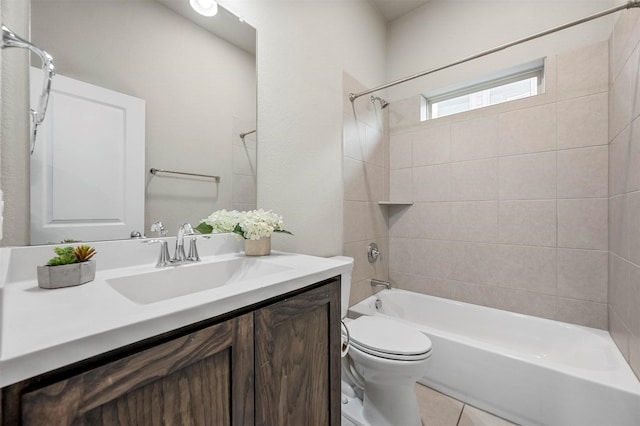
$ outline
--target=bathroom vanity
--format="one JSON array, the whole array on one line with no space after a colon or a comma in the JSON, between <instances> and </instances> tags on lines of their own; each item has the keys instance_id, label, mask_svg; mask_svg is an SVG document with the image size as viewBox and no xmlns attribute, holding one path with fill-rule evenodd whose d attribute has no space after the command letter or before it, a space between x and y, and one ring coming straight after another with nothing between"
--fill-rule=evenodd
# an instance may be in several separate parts
<instances>
[{"instance_id":1,"label":"bathroom vanity","mask_svg":"<svg viewBox=\"0 0 640 426\"><path fill-rule=\"evenodd\" d=\"M134 305L135 314L119 320L121 326L59 342L55 346L50 339L38 353L24 351L21 357L10 356L12 338L3 318L0 375L2 382L1 424L157 424L274 425L278 424L339 425L340 418L340 274L347 271L346 264L334 260L282 253L276 253L261 262L289 267L273 274L233 282L237 295L224 295L220 287L146 304L135 304L121 295L115 298L91 298L108 304L111 300ZM30 280L11 282L10 271L3 295L3 308L13 299L37 295L55 297L54 291L35 290ZM93 292L114 292L108 283L114 271L97 274ZM94 355L74 360L73 347L89 349ZM57 359L58 368L31 361ZM75 294L65 289L69 298L92 290L79 286ZM203 266L217 262L221 256L203 257ZM93 318L77 318L76 321L101 321L101 315L98 311ZM239 259L242 254L228 253L221 258ZM57 334L54 320L48 325L50 334ZM140 322L140 311L154 314ZM123 314L123 307L113 306L114 311ZM9 309L8 316L18 311ZM133 340L124 345L116 343Z\"/></svg>"}]
</instances>

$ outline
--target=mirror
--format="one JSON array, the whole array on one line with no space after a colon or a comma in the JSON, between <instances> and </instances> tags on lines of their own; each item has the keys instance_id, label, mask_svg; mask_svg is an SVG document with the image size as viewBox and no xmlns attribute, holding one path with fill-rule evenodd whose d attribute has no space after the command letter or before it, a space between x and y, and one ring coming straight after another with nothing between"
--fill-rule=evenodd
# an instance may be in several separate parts
<instances>
[{"instance_id":1,"label":"mirror","mask_svg":"<svg viewBox=\"0 0 640 426\"><path fill-rule=\"evenodd\" d=\"M256 133L240 136L256 129L256 109L255 30L221 6L214 18L202 17L190 9L188 0L31 0L31 41L54 56L56 74L144 100L144 174L139 169L135 184L144 179L144 229L130 229L151 236L150 225L156 221L162 221L170 235L175 235L180 224L188 222L196 224L215 210L224 208L244 210L256 208ZM73 159L62 162L68 171L89 162L84 156L104 155L105 148L95 149L87 148L71 152ZM84 172L81 181L108 180L111 172L98 166ZM220 182L204 177L166 173L150 174L151 168L188 173L220 176ZM72 228L66 239L94 240L127 238L128 235L105 235L102 230L97 238L75 238ZM70 198L79 206L65 206L64 211L72 213L82 211L83 196L81 192ZM34 241L32 223L32 243L59 242L60 238ZM54 120L56 108L55 98L50 108ZM114 219L109 218L105 223L106 229ZM78 127L86 122L78 117ZM78 224L86 219L76 217Z\"/></svg>"}]
</instances>

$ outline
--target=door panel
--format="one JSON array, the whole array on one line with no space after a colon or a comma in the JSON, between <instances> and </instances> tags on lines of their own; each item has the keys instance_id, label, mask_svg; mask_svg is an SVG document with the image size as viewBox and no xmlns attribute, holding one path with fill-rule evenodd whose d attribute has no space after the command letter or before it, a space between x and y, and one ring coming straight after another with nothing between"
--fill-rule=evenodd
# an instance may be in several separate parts
<instances>
[{"instance_id":1,"label":"door panel","mask_svg":"<svg viewBox=\"0 0 640 426\"><path fill-rule=\"evenodd\" d=\"M129 238L132 230L144 231L144 182L145 104L143 100L59 75L55 75L47 115L38 132L34 153L31 157L31 244L58 242L67 239L86 241ZM32 68L31 84L37 86L41 83L41 70ZM32 98L39 96L38 87L31 87Z\"/></svg>"}]
</instances>

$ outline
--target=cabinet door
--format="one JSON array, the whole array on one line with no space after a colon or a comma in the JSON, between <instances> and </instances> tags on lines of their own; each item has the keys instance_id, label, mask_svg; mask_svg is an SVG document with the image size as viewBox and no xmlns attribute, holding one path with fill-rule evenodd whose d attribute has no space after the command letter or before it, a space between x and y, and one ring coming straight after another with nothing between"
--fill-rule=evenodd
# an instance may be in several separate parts
<instances>
[{"instance_id":1,"label":"cabinet door","mask_svg":"<svg viewBox=\"0 0 640 426\"><path fill-rule=\"evenodd\" d=\"M256 411L255 416L257 425L340 425L340 281L336 280L325 285L258 310L255 314L255 349Z\"/></svg>"},{"instance_id":2,"label":"cabinet door","mask_svg":"<svg viewBox=\"0 0 640 426\"><path fill-rule=\"evenodd\" d=\"M253 315L248 314L190 334L55 383L23 394L21 416L24 425L43 424L67 425L72 424L113 425L253 425Z\"/></svg>"}]
</instances>

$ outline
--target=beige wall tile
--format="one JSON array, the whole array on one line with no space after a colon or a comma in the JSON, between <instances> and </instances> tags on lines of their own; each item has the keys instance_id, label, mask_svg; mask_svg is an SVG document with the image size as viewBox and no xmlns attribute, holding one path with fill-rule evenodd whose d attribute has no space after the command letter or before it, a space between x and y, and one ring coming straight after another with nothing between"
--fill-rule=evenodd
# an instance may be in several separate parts
<instances>
[{"instance_id":1,"label":"beige wall tile","mask_svg":"<svg viewBox=\"0 0 640 426\"><path fill-rule=\"evenodd\" d=\"M473 201L496 200L498 189L498 164L497 159L478 160L454 163L451 164L451 201Z\"/></svg>"},{"instance_id":2,"label":"beige wall tile","mask_svg":"<svg viewBox=\"0 0 640 426\"><path fill-rule=\"evenodd\" d=\"M495 308L497 305L497 295L498 291L497 287L465 282L452 281L451 288L451 298L458 301Z\"/></svg>"},{"instance_id":3,"label":"beige wall tile","mask_svg":"<svg viewBox=\"0 0 640 426\"><path fill-rule=\"evenodd\" d=\"M561 298L557 298L557 320L580 325L606 330L608 329L607 308L606 303L598 303L580 300Z\"/></svg>"},{"instance_id":4,"label":"beige wall tile","mask_svg":"<svg viewBox=\"0 0 640 426\"><path fill-rule=\"evenodd\" d=\"M499 206L499 243L526 245L556 247L557 216L556 200L534 200L532 201L500 201Z\"/></svg>"},{"instance_id":5,"label":"beige wall tile","mask_svg":"<svg viewBox=\"0 0 640 426\"><path fill-rule=\"evenodd\" d=\"M369 126L365 126L365 161L371 164L382 167L385 163L384 146L384 135L380 128Z\"/></svg>"},{"instance_id":6,"label":"beige wall tile","mask_svg":"<svg viewBox=\"0 0 640 426\"><path fill-rule=\"evenodd\" d=\"M556 152L550 152L548 153L530 154L521 156L505 157L499 159L499 200L516 200L549 199L556 198Z\"/></svg>"},{"instance_id":7,"label":"beige wall tile","mask_svg":"<svg viewBox=\"0 0 640 426\"><path fill-rule=\"evenodd\" d=\"M550 295L507 288L498 288L497 297L497 307L504 310L551 319L555 319L556 313L556 297Z\"/></svg>"},{"instance_id":8,"label":"beige wall tile","mask_svg":"<svg viewBox=\"0 0 640 426\"><path fill-rule=\"evenodd\" d=\"M353 116L354 115L345 114L343 118L343 152L344 156L357 160L362 161L364 160L365 140L365 133L364 129L365 125L358 123Z\"/></svg>"},{"instance_id":9,"label":"beige wall tile","mask_svg":"<svg viewBox=\"0 0 640 426\"><path fill-rule=\"evenodd\" d=\"M344 243L350 243L360 241L366 239L367 235L367 228L368 222L365 220L366 208L367 203L363 201L344 201L343 220L343 239Z\"/></svg>"},{"instance_id":10,"label":"beige wall tile","mask_svg":"<svg viewBox=\"0 0 640 426\"><path fill-rule=\"evenodd\" d=\"M637 92L640 88L640 79L638 75L640 64L640 50L636 48L632 53L627 64L629 68L631 93L633 95L631 101L631 119L633 120L640 115L640 105L637 104L640 102L640 93ZM635 36L640 38L640 26L636 25Z\"/></svg>"},{"instance_id":11,"label":"beige wall tile","mask_svg":"<svg viewBox=\"0 0 640 426\"><path fill-rule=\"evenodd\" d=\"M403 134L391 135L390 138L390 162L389 166L391 170L403 168L407 168L412 166L412 133L401 133Z\"/></svg>"},{"instance_id":12,"label":"beige wall tile","mask_svg":"<svg viewBox=\"0 0 640 426\"><path fill-rule=\"evenodd\" d=\"M438 297L449 298L451 297L451 286L453 282L445 279L429 277L407 274L391 271L390 276L392 286L396 286L401 289L414 292Z\"/></svg>"},{"instance_id":13,"label":"beige wall tile","mask_svg":"<svg viewBox=\"0 0 640 426\"><path fill-rule=\"evenodd\" d=\"M356 282L352 280L352 284L350 293L349 306L352 306L367 298L375 293L373 288L370 285L370 280L361 280Z\"/></svg>"},{"instance_id":14,"label":"beige wall tile","mask_svg":"<svg viewBox=\"0 0 640 426\"><path fill-rule=\"evenodd\" d=\"M563 249L558 249L558 275L557 292L558 296L567 297L593 302L606 303L607 299L608 269L608 255L607 251Z\"/></svg>"},{"instance_id":15,"label":"beige wall tile","mask_svg":"<svg viewBox=\"0 0 640 426\"><path fill-rule=\"evenodd\" d=\"M640 191L627 195L628 203L629 220L628 224L629 246L629 260L640 266Z\"/></svg>"},{"instance_id":16,"label":"beige wall tile","mask_svg":"<svg viewBox=\"0 0 640 426\"><path fill-rule=\"evenodd\" d=\"M389 180L390 190L389 199L392 201L413 201L413 195L412 189L413 185L413 176L412 169L408 168L404 169L389 170Z\"/></svg>"},{"instance_id":17,"label":"beige wall tile","mask_svg":"<svg viewBox=\"0 0 640 426\"><path fill-rule=\"evenodd\" d=\"M630 289L629 304L629 318L628 327L630 331L636 338L640 338L640 309L637 308L640 306L640 266L629 264L629 285ZM635 355L640 356L640 353ZM640 347L636 348L640 350Z\"/></svg>"},{"instance_id":18,"label":"beige wall tile","mask_svg":"<svg viewBox=\"0 0 640 426\"><path fill-rule=\"evenodd\" d=\"M344 158L343 162L344 178L344 199L352 201L367 201L368 197L365 178L365 166L363 162L348 158Z\"/></svg>"},{"instance_id":19,"label":"beige wall tile","mask_svg":"<svg viewBox=\"0 0 640 426\"><path fill-rule=\"evenodd\" d=\"M557 130L558 134L558 148L560 149L602 145L606 145L608 141L608 92L566 100L558 103L558 126Z\"/></svg>"},{"instance_id":20,"label":"beige wall tile","mask_svg":"<svg viewBox=\"0 0 640 426\"><path fill-rule=\"evenodd\" d=\"M558 185L557 190L558 194L558 198L573 198L608 197L608 146L599 146L593 147L558 151Z\"/></svg>"},{"instance_id":21,"label":"beige wall tile","mask_svg":"<svg viewBox=\"0 0 640 426\"><path fill-rule=\"evenodd\" d=\"M388 280L389 274L389 255L390 251L389 244L389 237L377 237L373 240L379 245L379 249L382 254L374 264L369 263L367 258L367 263L369 267L372 272L372 277L383 280ZM370 242L366 241L364 247L364 252L367 253L367 249Z\"/></svg>"},{"instance_id":22,"label":"beige wall tile","mask_svg":"<svg viewBox=\"0 0 640 426\"><path fill-rule=\"evenodd\" d=\"M627 155L627 164L629 165L626 170L626 192L631 192L640 190L640 117L633 122L631 129L629 144Z\"/></svg>"},{"instance_id":23,"label":"beige wall tile","mask_svg":"<svg viewBox=\"0 0 640 426\"><path fill-rule=\"evenodd\" d=\"M451 124L451 155L452 161L460 161L489 158L497 156L498 148L498 122L496 114L495 115L465 121L455 122Z\"/></svg>"},{"instance_id":24,"label":"beige wall tile","mask_svg":"<svg viewBox=\"0 0 640 426\"><path fill-rule=\"evenodd\" d=\"M454 280L478 284L497 285L499 280L498 266L500 261L499 256L498 244L475 243L469 242L453 242L451 246L451 271L450 278Z\"/></svg>"},{"instance_id":25,"label":"beige wall tile","mask_svg":"<svg viewBox=\"0 0 640 426\"><path fill-rule=\"evenodd\" d=\"M608 207L609 212L608 231L609 236L608 240L609 244L609 250L614 253L625 258L629 258L630 247L629 212L629 207L626 195L619 195L609 198Z\"/></svg>"},{"instance_id":26,"label":"beige wall tile","mask_svg":"<svg viewBox=\"0 0 640 426\"><path fill-rule=\"evenodd\" d=\"M499 144L498 151L501 156L533 153L554 150L556 147L556 103L552 103L544 105L505 113L499 115Z\"/></svg>"},{"instance_id":27,"label":"beige wall tile","mask_svg":"<svg viewBox=\"0 0 640 426\"><path fill-rule=\"evenodd\" d=\"M397 238L391 237L389 241L389 269L392 271L407 274L412 271L412 267L411 267L413 243L409 238Z\"/></svg>"},{"instance_id":28,"label":"beige wall tile","mask_svg":"<svg viewBox=\"0 0 640 426\"><path fill-rule=\"evenodd\" d=\"M388 169L368 163L365 163L364 170L365 168L366 201L373 201L378 202L386 199L388 196L385 191L385 177L388 173Z\"/></svg>"},{"instance_id":29,"label":"beige wall tile","mask_svg":"<svg viewBox=\"0 0 640 426\"><path fill-rule=\"evenodd\" d=\"M375 113L373 107L371 103L364 100L365 99L361 99L356 101L345 110L346 114L347 113L353 114L354 117L359 123L367 125L374 126L376 121L375 117Z\"/></svg>"},{"instance_id":30,"label":"beige wall tile","mask_svg":"<svg viewBox=\"0 0 640 426\"><path fill-rule=\"evenodd\" d=\"M348 243L343 245L343 255L354 258L354 263L352 275L352 283L363 280L369 278L367 275L368 272L366 267L365 262L367 262L367 256L366 251L363 251L363 242L355 242L353 243Z\"/></svg>"},{"instance_id":31,"label":"beige wall tile","mask_svg":"<svg viewBox=\"0 0 640 426\"><path fill-rule=\"evenodd\" d=\"M354 267L352 275L353 282L364 280L369 280L375 278L386 280L388 277L388 261L384 261L389 251L389 241L385 238L375 239L383 255L382 259L373 264L369 264L367 257L367 247L371 241L362 241L343 245L343 251L344 255L354 258Z\"/></svg>"},{"instance_id":32,"label":"beige wall tile","mask_svg":"<svg viewBox=\"0 0 640 426\"><path fill-rule=\"evenodd\" d=\"M600 199L584 199L558 200L558 247L604 250L608 250L608 203L606 198Z\"/></svg>"},{"instance_id":33,"label":"beige wall tile","mask_svg":"<svg viewBox=\"0 0 640 426\"><path fill-rule=\"evenodd\" d=\"M622 194L626 192L628 167L630 154L630 144L631 134L630 127L627 127L617 135L609 145L609 196Z\"/></svg>"},{"instance_id":34,"label":"beige wall tile","mask_svg":"<svg viewBox=\"0 0 640 426\"><path fill-rule=\"evenodd\" d=\"M451 169L450 164L439 165L418 167L413 167L413 202L442 201L450 201Z\"/></svg>"},{"instance_id":35,"label":"beige wall tile","mask_svg":"<svg viewBox=\"0 0 640 426\"><path fill-rule=\"evenodd\" d=\"M525 290L538 293L551 294L555 295L556 291L557 267L556 248L500 245L499 250L500 261L499 268L499 283L501 287Z\"/></svg>"},{"instance_id":36,"label":"beige wall tile","mask_svg":"<svg viewBox=\"0 0 640 426\"><path fill-rule=\"evenodd\" d=\"M404 207L390 206L389 219L389 235L392 237L411 237L414 233L413 227L414 221L413 219L414 211L411 207Z\"/></svg>"},{"instance_id":37,"label":"beige wall tile","mask_svg":"<svg viewBox=\"0 0 640 426\"><path fill-rule=\"evenodd\" d=\"M609 94L609 140L611 140L625 127L631 122L632 112L633 112L632 99L630 95L632 88L630 69L628 65L625 65L613 81Z\"/></svg>"},{"instance_id":38,"label":"beige wall tile","mask_svg":"<svg viewBox=\"0 0 640 426\"><path fill-rule=\"evenodd\" d=\"M367 202L364 207L365 210L363 220L366 225L366 236L371 239L381 238L388 238L389 234L388 213L388 206L382 206L375 202Z\"/></svg>"},{"instance_id":39,"label":"beige wall tile","mask_svg":"<svg viewBox=\"0 0 640 426\"><path fill-rule=\"evenodd\" d=\"M617 313L611 307L609 304L608 319L609 331L614 341L625 359L629 360L629 345L630 337L631 333L629 331L620 319Z\"/></svg>"},{"instance_id":40,"label":"beige wall tile","mask_svg":"<svg viewBox=\"0 0 640 426\"><path fill-rule=\"evenodd\" d=\"M412 241L413 246L411 271L413 274L438 278L449 278L451 270L451 242L445 241L417 239Z\"/></svg>"},{"instance_id":41,"label":"beige wall tile","mask_svg":"<svg viewBox=\"0 0 640 426\"><path fill-rule=\"evenodd\" d=\"M498 241L498 202L494 201L479 201L475 202L452 202L451 237L454 240L476 242L483 242L494 243Z\"/></svg>"},{"instance_id":42,"label":"beige wall tile","mask_svg":"<svg viewBox=\"0 0 640 426\"><path fill-rule=\"evenodd\" d=\"M630 313L631 283L631 276L632 264L621 258L615 255L609 255L609 277L608 300L609 305L615 310L620 320L626 325L630 323ZM637 307L632 308L637 310Z\"/></svg>"},{"instance_id":43,"label":"beige wall tile","mask_svg":"<svg viewBox=\"0 0 640 426\"><path fill-rule=\"evenodd\" d=\"M636 9L630 9L621 14L616 21L610 38L611 54L610 63L611 61L612 78L617 75L633 50L636 46L638 36L631 38L638 26L638 19L640 12Z\"/></svg>"},{"instance_id":44,"label":"beige wall tile","mask_svg":"<svg viewBox=\"0 0 640 426\"><path fill-rule=\"evenodd\" d=\"M435 239L448 240L451 235L451 203L447 202L436 202L432 203L420 203L414 204L411 208L413 211L413 238Z\"/></svg>"},{"instance_id":45,"label":"beige wall tile","mask_svg":"<svg viewBox=\"0 0 640 426\"><path fill-rule=\"evenodd\" d=\"M420 96L416 94L416 96L409 98L392 102L387 109L389 110L389 126L392 131L411 127L420 123Z\"/></svg>"},{"instance_id":46,"label":"beige wall tile","mask_svg":"<svg viewBox=\"0 0 640 426\"><path fill-rule=\"evenodd\" d=\"M419 166L438 164L450 162L451 156L451 138L450 123L436 126L429 126L418 132L414 133L412 147L412 159L414 167Z\"/></svg>"},{"instance_id":47,"label":"beige wall tile","mask_svg":"<svg viewBox=\"0 0 640 426\"><path fill-rule=\"evenodd\" d=\"M609 80L608 71L609 67L608 44L607 40L589 46L571 51L557 56L557 72L558 98L563 99L607 91Z\"/></svg>"},{"instance_id":48,"label":"beige wall tile","mask_svg":"<svg viewBox=\"0 0 640 426\"><path fill-rule=\"evenodd\" d=\"M629 338L629 363L631 367L636 374L640 371L640 337L633 333L630 333Z\"/></svg>"}]
</instances>

